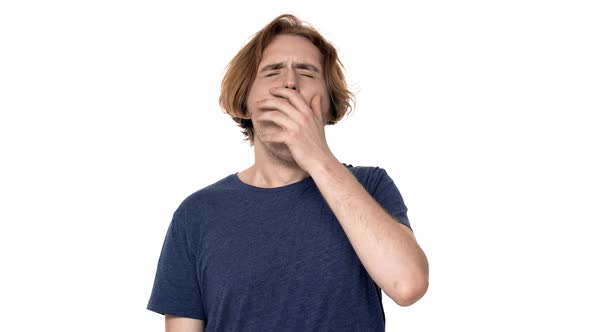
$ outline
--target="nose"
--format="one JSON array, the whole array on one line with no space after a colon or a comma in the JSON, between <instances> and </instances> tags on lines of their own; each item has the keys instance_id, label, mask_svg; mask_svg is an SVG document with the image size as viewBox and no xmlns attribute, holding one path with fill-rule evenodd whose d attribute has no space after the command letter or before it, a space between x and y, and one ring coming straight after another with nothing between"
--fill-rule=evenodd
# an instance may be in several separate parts
<instances>
[{"instance_id":1,"label":"nose","mask_svg":"<svg viewBox=\"0 0 590 332\"><path fill-rule=\"evenodd\" d=\"M296 79L296 73L293 73L295 72L289 70L287 76L286 74L286 79L284 83L284 87L296 90L298 89L297 84L298 86Z\"/></svg>"},{"instance_id":2,"label":"nose","mask_svg":"<svg viewBox=\"0 0 590 332\"><path fill-rule=\"evenodd\" d=\"M286 81L284 87L292 89L297 90L296 84L295 83L291 81L287 81L287 83Z\"/></svg>"}]
</instances>

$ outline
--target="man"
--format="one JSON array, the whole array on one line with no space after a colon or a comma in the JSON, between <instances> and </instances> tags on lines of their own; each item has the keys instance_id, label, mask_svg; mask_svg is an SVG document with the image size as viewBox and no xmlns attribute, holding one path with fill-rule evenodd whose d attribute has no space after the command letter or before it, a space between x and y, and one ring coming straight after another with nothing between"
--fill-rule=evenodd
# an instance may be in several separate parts
<instances>
[{"instance_id":1,"label":"man","mask_svg":"<svg viewBox=\"0 0 590 332\"><path fill-rule=\"evenodd\" d=\"M339 161L326 142L324 125L336 123L345 114L352 96L347 89L335 48L315 30L291 15L280 15L265 27L232 59L222 83L220 104L240 126L255 151L255 163L243 171L234 173L188 196L175 211L163 245L148 309L165 315L166 331L257 331L385 331L381 289L400 306L412 305L425 294L428 286L428 263L412 232L407 216L407 209L397 188L384 169L377 167L348 165Z\"/></svg>"}]
</instances>

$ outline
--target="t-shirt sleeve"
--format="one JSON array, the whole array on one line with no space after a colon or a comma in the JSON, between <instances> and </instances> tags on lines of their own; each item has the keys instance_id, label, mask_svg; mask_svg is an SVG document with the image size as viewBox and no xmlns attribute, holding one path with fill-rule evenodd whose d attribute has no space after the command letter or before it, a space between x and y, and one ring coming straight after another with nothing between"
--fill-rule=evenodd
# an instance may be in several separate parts
<instances>
[{"instance_id":1,"label":"t-shirt sleeve","mask_svg":"<svg viewBox=\"0 0 590 332\"><path fill-rule=\"evenodd\" d=\"M147 309L163 315L168 314L197 319L206 320L196 271L196 258L190 247L187 231L187 211L179 207L174 213L166 234L158 262L153 288L148 302Z\"/></svg>"},{"instance_id":2,"label":"t-shirt sleeve","mask_svg":"<svg viewBox=\"0 0 590 332\"><path fill-rule=\"evenodd\" d=\"M408 209L405 204L401 194L394 182L388 174L385 169L379 167L375 167L372 177L376 183L373 195L376 201L380 203L382 207L400 223L405 225L412 230L407 214Z\"/></svg>"}]
</instances>

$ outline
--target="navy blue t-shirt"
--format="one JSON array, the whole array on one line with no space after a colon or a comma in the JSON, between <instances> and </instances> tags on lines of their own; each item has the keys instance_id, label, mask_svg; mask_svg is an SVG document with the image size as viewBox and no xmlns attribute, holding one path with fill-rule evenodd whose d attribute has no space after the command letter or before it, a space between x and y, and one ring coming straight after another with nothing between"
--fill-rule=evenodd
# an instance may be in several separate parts
<instances>
[{"instance_id":1,"label":"navy blue t-shirt","mask_svg":"<svg viewBox=\"0 0 590 332\"><path fill-rule=\"evenodd\" d=\"M365 270L340 224L310 176L298 182L276 188L261 188L244 183L235 173L193 193L183 200L174 213L167 232L158 262L154 283L147 309L155 312L205 320L205 331L385 331L385 320L381 290ZM397 187L384 169L370 166L353 166L343 162L370 194L397 220L411 229L407 215L407 208Z\"/></svg>"}]
</instances>

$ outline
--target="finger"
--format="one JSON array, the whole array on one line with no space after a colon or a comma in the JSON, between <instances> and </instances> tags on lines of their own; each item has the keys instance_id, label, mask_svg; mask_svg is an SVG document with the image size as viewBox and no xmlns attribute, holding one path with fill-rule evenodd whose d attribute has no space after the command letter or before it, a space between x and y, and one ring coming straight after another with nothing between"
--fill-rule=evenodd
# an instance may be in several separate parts
<instances>
[{"instance_id":1,"label":"finger","mask_svg":"<svg viewBox=\"0 0 590 332\"><path fill-rule=\"evenodd\" d=\"M280 132L276 133L274 133L266 134L262 139L263 142L267 142L282 143L287 144L285 136Z\"/></svg>"},{"instance_id":2,"label":"finger","mask_svg":"<svg viewBox=\"0 0 590 332\"><path fill-rule=\"evenodd\" d=\"M323 123L324 123L323 114L321 108L321 95L315 95L312 99L311 103L311 107L313 111L317 117Z\"/></svg>"},{"instance_id":3,"label":"finger","mask_svg":"<svg viewBox=\"0 0 590 332\"><path fill-rule=\"evenodd\" d=\"M298 112L295 107L289 103L286 99L282 98L266 98L256 102L256 107L260 109L273 109L278 110L288 115L293 114Z\"/></svg>"},{"instance_id":4,"label":"finger","mask_svg":"<svg viewBox=\"0 0 590 332\"><path fill-rule=\"evenodd\" d=\"M301 112L305 112L309 107L309 106L301 94L297 91L292 89L280 87L274 87L269 90L273 95L282 97L288 100L290 104L292 104L297 110Z\"/></svg>"},{"instance_id":5,"label":"finger","mask_svg":"<svg viewBox=\"0 0 590 332\"><path fill-rule=\"evenodd\" d=\"M268 110L270 111L261 112L256 115L254 120L257 122L270 122L284 129L288 130L292 130L295 124L293 120L282 112L275 110Z\"/></svg>"},{"instance_id":6,"label":"finger","mask_svg":"<svg viewBox=\"0 0 590 332\"><path fill-rule=\"evenodd\" d=\"M261 141L266 142L276 142L287 143L286 140L286 131L282 129L276 129L272 130L267 129L259 131L258 135Z\"/></svg>"},{"instance_id":7,"label":"finger","mask_svg":"<svg viewBox=\"0 0 590 332\"><path fill-rule=\"evenodd\" d=\"M260 100L256 102L256 107L261 110L276 110L293 120L293 122L300 123L304 123L302 117L302 113L296 110L296 108L288 102L285 98L276 97L274 98L268 98Z\"/></svg>"}]
</instances>

